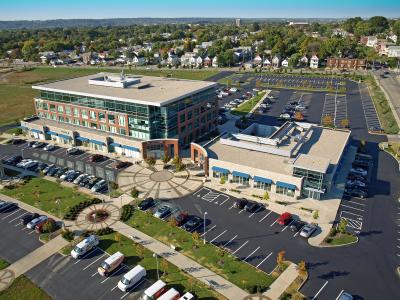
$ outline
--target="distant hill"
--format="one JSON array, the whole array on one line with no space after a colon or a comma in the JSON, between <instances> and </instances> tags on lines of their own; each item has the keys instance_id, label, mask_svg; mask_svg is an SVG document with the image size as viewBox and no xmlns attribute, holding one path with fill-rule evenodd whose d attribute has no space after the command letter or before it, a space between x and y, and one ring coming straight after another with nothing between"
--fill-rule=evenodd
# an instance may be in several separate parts
<instances>
[{"instance_id":1,"label":"distant hill","mask_svg":"<svg viewBox=\"0 0 400 300\"><path fill-rule=\"evenodd\" d=\"M203 23L201 24L210 23L221 23L234 22L235 18L114 18L110 19L65 19L43 20L28 20L6 21L0 21L0 30L17 29L21 29L25 28L30 29L47 28L64 27L91 27L114 26L126 26L138 24L139 25L161 24L182 23ZM270 23L291 21L296 22L315 22L317 21L322 23L334 21L338 21L340 19L307 19L275 18L255 19L246 18L241 19L243 23L258 22L272 22Z\"/></svg>"}]
</instances>

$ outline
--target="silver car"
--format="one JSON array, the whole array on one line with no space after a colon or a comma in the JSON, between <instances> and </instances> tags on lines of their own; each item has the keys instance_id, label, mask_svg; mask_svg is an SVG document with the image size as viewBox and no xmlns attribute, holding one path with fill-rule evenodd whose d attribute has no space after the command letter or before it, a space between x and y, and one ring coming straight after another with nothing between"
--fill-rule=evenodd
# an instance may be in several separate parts
<instances>
[{"instance_id":1,"label":"silver car","mask_svg":"<svg viewBox=\"0 0 400 300\"><path fill-rule=\"evenodd\" d=\"M303 227L300 233L300 237L301 236L305 238L308 238L316 231L317 227L317 225L313 223L309 224L308 224Z\"/></svg>"}]
</instances>

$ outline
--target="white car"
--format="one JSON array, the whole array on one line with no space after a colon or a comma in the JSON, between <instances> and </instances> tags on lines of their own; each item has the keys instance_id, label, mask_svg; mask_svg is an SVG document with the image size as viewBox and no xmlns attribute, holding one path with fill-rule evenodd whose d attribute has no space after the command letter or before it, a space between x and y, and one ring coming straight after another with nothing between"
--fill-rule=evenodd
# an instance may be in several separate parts
<instances>
[{"instance_id":1,"label":"white car","mask_svg":"<svg viewBox=\"0 0 400 300\"><path fill-rule=\"evenodd\" d=\"M55 146L51 144L49 144L45 146L44 149L46 151L51 151L55 149Z\"/></svg>"},{"instance_id":2,"label":"white car","mask_svg":"<svg viewBox=\"0 0 400 300\"><path fill-rule=\"evenodd\" d=\"M70 147L72 148L68 148L66 152L68 155L73 155L78 153L79 151L79 149L75 147Z\"/></svg>"},{"instance_id":3,"label":"white car","mask_svg":"<svg viewBox=\"0 0 400 300\"><path fill-rule=\"evenodd\" d=\"M221 92L220 95L223 95L221 96L225 97L229 96L229 93L225 92Z\"/></svg>"},{"instance_id":4,"label":"white car","mask_svg":"<svg viewBox=\"0 0 400 300\"><path fill-rule=\"evenodd\" d=\"M317 229L317 225L312 223L306 225L301 229L300 236L307 238L309 238Z\"/></svg>"},{"instance_id":5,"label":"white car","mask_svg":"<svg viewBox=\"0 0 400 300\"><path fill-rule=\"evenodd\" d=\"M15 166L21 168L22 168L27 164L33 160L31 159L24 159Z\"/></svg>"},{"instance_id":6,"label":"white car","mask_svg":"<svg viewBox=\"0 0 400 300\"><path fill-rule=\"evenodd\" d=\"M66 180L66 179L69 175L70 174L76 171L73 170L69 170L67 171L62 175L60 177L61 180Z\"/></svg>"},{"instance_id":7,"label":"white car","mask_svg":"<svg viewBox=\"0 0 400 300\"><path fill-rule=\"evenodd\" d=\"M89 174L82 174L78 176L73 182L74 184L78 184L86 178L90 176Z\"/></svg>"},{"instance_id":8,"label":"white car","mask_svg":"<svg viewBox=\"0 0 400 300\"><path fill-rule=\"evenodd\" d=\"M223 95L222 94L218 94L217 98L218 97L220 99L224 98L223 97Z\"/></svg>"},{"instance_id":9,"label":"white car","mask_svg":"<svg viewBox=\"0 0 400 300\"><path fill-rule=\"evenodd\" d=\"M233 88L233 87L229 89L230 92L235 93L238 91L237 88Z\"/></svg>"},{"instance_id":10,"label":"white car","mask_svg":"<svg viewBox=\"0 0 400 300\"><path fill-rule=\"evenodd\" d=\"M26 227L26 228L30 229L34 229L37 224L48 219L48 217L44 215L43 215L39 217L34 219L27 224Z\"/></svg>"}]
</instances>

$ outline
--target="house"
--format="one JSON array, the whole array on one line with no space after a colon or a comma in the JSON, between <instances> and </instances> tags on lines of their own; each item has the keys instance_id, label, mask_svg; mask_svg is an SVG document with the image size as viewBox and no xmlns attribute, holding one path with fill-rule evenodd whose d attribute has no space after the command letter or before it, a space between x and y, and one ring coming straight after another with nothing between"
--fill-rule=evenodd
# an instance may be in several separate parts
<instances>
[{"instance_id":1,"label":"house","mask_svg":"<svg viewBox=\"0 0 400 300\"><path fill-rule=\"evenodd\" d=\"M289 66L289 62L288 59L284 59L281 64L281 66L287 68Z\"/></svg>"},{"instance_id":2,"label":"house","mask_svg":"<svg viewBox=\"0 0 400 300\"><path fill-rule=\"evenodd\" d=\"M47 51L39 53L40 57L42 63L45 64L49 63L52 59L56 59L57 57L57 55L52 51Z\"/></svg>"},{"instance_id":3,"label":"house","mask_svg":"<svg viewBox=\"0 0 400 300\"><path fill-rule=\"evenodd\" d=\"M136 66L142 66L146 64L146 59L143 57L134 56L132 59L132 64Z\"/></svg>"},{"instance_id":4,"label":"house","mask_svg":"<svg viewBox=\"0 0 400 300\"><path fill-rule=\"evenodd\" d=\"M350 35L349 34L347 31L346 31L340 28L336 28L332 30L332 36L337 36L344 37L344 38Z\"/></svg>"},{"instance_id":5,"label":"house","mask_svg":"<svg viewBox=\"0 0 400 300\"><path fill-rule=\"evenodd\" d=\"M400 58L400 46L389 46L387 52L388 53L387 56L389 57L396 58Z\"/></svg>"},{"instance_id":6,"label":"house","mask_svg":"<svg viewBox=\"0 0 400 300\"><path fill-rule=\"evenodd\" d=\"M263 66L266 67L271 67L271 61L267 58L266 58L263 63Z\"/></svg>"},{"instance_id":7,"label":"house","mask_svg":"<svg viewBox=\"0 0 400 300\"><path fill-rule=\"evenodd\" d=\"M366 63L367 63L366 59L350 58L328 58L327 61L327 68L334 69L343 69L341 70L347 69L347 70L351 69L355 70L360 69L365 69L366 67Z\"/></svg>"},{"instance_id":8,"label":"house","mask_svg":"<svg viewBox=\"0 0 400 300\"><path fill-rule=\"evenodd\" d=\"M167 60L167 64L173 66L177 66L179 64L180 60L178 56L174 54L169 54Z\"/></svg>"},{"instance_id":9,"label":"house","mask_svg":"<svg viewBox=\"0 0 400 300\"><path fill-rule=\"evenodd\" d=\"M92 58L93 54L92 52L86 52L81 54L82 60L84 64L89 64Z\"/></svg>"},{"instance_id":10,"label":"house","mask_svg":"<svg viewBox=\"0 0 400 300\"><path fill-rule=\"evenodd\" d=\"M212 60L212 67L216 67L214 68L218 67L218 60L216 55Z\"/></svg>"},{"instance_id":11,"label":"house","mask_svg":"<svg viewBox=\"0 0 400 300\"><path fill-rule=\"evenodd\" d=\"M300 67L304 67L309 65L308 64L309 60L308 60L307 56L304 55L303 57L299 59L299 63Z\"/></svg>"},{"instance_id":12,"label":"house","mask_svg":"<svg viewBox=\"0 0 400 300\"><path fill-rule=\"evenodd\" d=\"M212 65L212 59L208 56L204 58L203 63L204 67L211 67Z\"/></svg>"},{"instance_id":13,"label":"house","mask_svg":"<svg viewBox=\"0 0 400 300\"><path fill-rule=\"evenodd\" d=\"M254 59L253 62L255 66L258 66L262 64L263 60L260 56L261 55L257 55Z\"/></svg>"},{"instance_id":14,"label":"house","mask_svg":"<svg viewBox=\"0 0 400 300\"><path fill-rule=\"evenodd\" d=\"M203 65L203 60L199 55L196 59L196 65L195 63L196 67L202 67Z\"/></svg>"},{"instance_id":15,"label":"house","mask_svg":"<svg viewBox=\"0 0 400 300\"><path fill-rule=\"evenodd\" d=\"M180 61L181 59L181 64L182 66L186 66L195 65L196 63L197 54L193 52L186 52L185 54L181 56Z\"/></svg>"},{"instance_id":16,"label":"house","mask_svg":"<svg viewBox=\"0 0 400 300\"><path fill-rule=\"evenodd\" d=\"M387 56L388 54L388 50L390 46L395 46L395 43L391 42L389 42L386 40L381 39L379 40L378 41L378 45L377 43L376 49L378 52L378 54L382 56L382 55Z\"/></svg>"},{"instance_id":17,"label":"house","mask_svg":"<svg viewBox=\"0 0 400 300\"><path fill-rule=\"evenodd\" d=\"M315 55L312 55L311 59L310 60L310 68L313 69L317 69L318 67L319 62L319 58Z\"/></svg>"},{"instance_id":18,"label":"house","mask_svg":"<svg viewBox=\"0 0 400 300\"><path fill-rule=\"evenodd\" d=\"M275 68L279 68L280 64L280 57L277 55L275 55L272 60L272 67Z\"/></svg>"},{"instance_id":19,"label":"house","mask_svg":"<svg viewBox=\"0 0 400 300\"><path fill-rule=\"evenodd\" d=\"M208 49L208 48L212 47L213 43L213 41L208 41L210 42L202 42L200 46L200 48L204 49Z\"/></svg>"},{"instance_id":20,"label":"house","mask_svg":"<svg viewBox=\"0 0 400 300\"><path fill-rule=\"evenodd\" d=\"M392 34L389 34L387 38L392 41L392 42L397 43L397 40L398 38L396 34L390 33Z\"/></svg>"},{"instance_id":21,"label":"house","mask_svg":"<svg viewBox=\"0 0 400 300\"><path fill-rule=\"evenodd\" d=\"M369 47L375 48L376 47L378 42L378 38L375 36L368 36L367 39L366 46Z\"/></svg>"}]
</instances>

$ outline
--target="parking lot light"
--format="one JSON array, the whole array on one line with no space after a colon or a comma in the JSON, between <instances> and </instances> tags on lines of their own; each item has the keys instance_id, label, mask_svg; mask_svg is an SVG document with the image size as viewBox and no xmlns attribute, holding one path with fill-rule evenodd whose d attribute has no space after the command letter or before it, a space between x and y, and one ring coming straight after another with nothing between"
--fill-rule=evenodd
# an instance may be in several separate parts
<instances>
[{"instance_id":1,"label":"parking lot light","mask_svg":"<svg viewBox=\"0 0 400 300\"><path fill-rule=\"evenodd\" d=\"M204 212L203 219L203 226L204 230L203 235L203 244L206 244L206 225L205 218L208 213L206 212Z\"/></svg>"},{"instance_id":2,"label":"parking lot light","mask_svg":"<svg viewBox=\"0 0 400 300\"><path fill-rule=\"evenodd\" d=\"M160 276L159 278L159 268L158 259L158 255L155 253L153 253L153 257L157 258L156 259L157 273L157 277L159 281Z\"/></svg>"}]
</instances>

